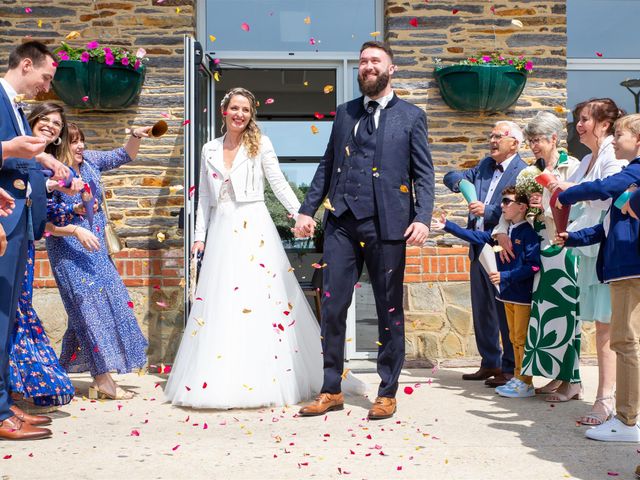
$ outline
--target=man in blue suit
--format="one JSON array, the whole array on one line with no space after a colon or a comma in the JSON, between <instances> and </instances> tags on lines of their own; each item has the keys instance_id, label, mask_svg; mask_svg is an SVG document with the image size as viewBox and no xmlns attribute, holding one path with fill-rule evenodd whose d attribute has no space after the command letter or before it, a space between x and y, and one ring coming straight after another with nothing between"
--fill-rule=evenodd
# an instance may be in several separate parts
<instances>
[{"instance_id":1,"label":"man in blue suit","mask_svg":"<svg viewBox=\"0 0 640 480\"><path fill-rule=\"evenodd\" d=\"M368 415L370 419L389 418L395 413L398 381L405 354L403 298L403 283L406 245L420 246L427 240L434 201L434 171L428 144L425 111L398 98L391 88L390 78L394 73L393 54L387 44L371 41L361 46L358 79L363 96L338 107L329 142L300 210L294 231L297 236L311 236L316 225L312 217L324 200L327 210L325 218L324 261L327 265L323 272L322 332L324 379L322 390L315 402L301 409L300 414L304 416L321 415L330 410L342 410L344 401L341 391L347 310L352 300L354 288L366 263L375 298L379 330L378 343L378 370L381 380L377 398Z\"/></svg>"},{"instance_id":2,"label":"man in blue suit","mask_svg":"<svg viewBox=\"0 0 640 480\"><path fill-rule=\"evenodd\" d=\"M524 138L522 131L516 123L508 121L500 121L495 124L489 137L490 155L481 161L476 167L462 171L449 172L444 177L444 184L452 191L458 193L460 180L466 179L475 186L478 200L469 204L469 214L467 228L472 230L491 231L497 224L501 215L501 193L505 188L515 185L518 173L527 166L517 152ZM514 366L514 354L509 335L504 308L501 302L496 300L494 288L479 260L479 254L483 245L469 245L471 297L474 327L477 347L483 361L477 373L462 375L463 380L485 380L488 385L495 387L503 385L513 376ZM499 344L502 339L502 350Z\"/></svg>"},{"instance_id":3,"label":"man in blue suit","mask_svg":"<svg viewBox=\"0 0 640 480\"><path fill-rule=\"evenodd\" d=\"M0 170L0 189L13 198L12 212L4 217L0 216L0 223L6 235L7 243L6 252L0 259L0 439L21 440L45 438L51 435L51 430L39 427L50 422L49 417L28 415L11 403L9 388L8 343L13 328L22 281L26 266L28 241L40 239L45 228L47 199L43 167L54 170L55 178L66 178L68 169L52 157L42 153L45 144L37 139L27 139L32 133L22 109L22 98L33 98L39 93L48 91L56 69L56 64L52 54L45 45L33 41L19 45L9 55L9 68L4 78L0 79L0 143L2 163ZM37 163L33 156L37 154L39 159Z\"/></svg>"}]
</instances>

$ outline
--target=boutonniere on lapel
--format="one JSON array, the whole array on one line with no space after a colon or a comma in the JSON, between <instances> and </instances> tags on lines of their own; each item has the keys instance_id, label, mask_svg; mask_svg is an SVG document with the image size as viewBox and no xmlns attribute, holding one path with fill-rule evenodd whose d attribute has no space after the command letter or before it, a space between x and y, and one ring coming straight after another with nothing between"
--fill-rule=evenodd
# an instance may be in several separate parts
<instances>
[{"instance_id":1,"label":"boutonniere on lapel","mask_svg":"<svg viewBox=\"0 0 640 480\"><path fill-rule=\"evenodd\" d=\"M14 96L13 101L14 103L18 109L24 109L27 107L27 103L24 102L25 96L26 95L21 94Z\"/></svg>"},{"instance_id":2,"label":"boutonniere on lapel","mask_svg":"<svg viewBox=\"0 0 640 480\"><path fill-rule=\"evenodd\" d=\"M521 244L521 240L520 239L516 239L515 238L514 243L518 245Z\"/></svg>"},{"instance_id":3,"label":"boutonniere on lapel","mask_svg":"<svg viewBox=\"0 0 640 480\"><path fill-rule=\"evenodd\" d=\"M409 192L409 188L405 185L401 185L400 187L400 191L403 193L407 193Z\"/></svg>"}]
</instances>

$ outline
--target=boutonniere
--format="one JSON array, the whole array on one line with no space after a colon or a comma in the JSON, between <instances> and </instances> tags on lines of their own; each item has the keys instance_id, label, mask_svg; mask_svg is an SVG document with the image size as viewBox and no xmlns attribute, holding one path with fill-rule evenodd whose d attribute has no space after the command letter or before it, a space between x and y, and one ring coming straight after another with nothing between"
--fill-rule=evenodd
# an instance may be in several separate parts
<instances>
[{"instance_id":1,"label":"boutonniere","mask_svg":"<svg viewBox=\"0 0 640 480\"><path fill-rule=\"evenodd\" d=\"M515 239L514 243L519 245L520 243L521 245L521 240L519 239Z\"/></svg>"},{"instance_id":2,"label":"boutonniere","mask_svg":"<svg viewBox=\"0 0 640 480\"><path fill-rule=\"evenodd\" d=\"M18 109L23 109L27 107L27 103L23 101L25 97L23 94L19 94L14 97L13 100L14 103Z\"/></svg>"}]
</instances>

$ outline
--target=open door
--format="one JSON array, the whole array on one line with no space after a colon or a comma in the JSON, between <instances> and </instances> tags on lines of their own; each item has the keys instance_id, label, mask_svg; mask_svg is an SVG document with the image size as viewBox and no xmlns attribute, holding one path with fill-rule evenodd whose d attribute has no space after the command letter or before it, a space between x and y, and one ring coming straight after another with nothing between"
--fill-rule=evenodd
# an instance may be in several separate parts
<instances>
[{"instance_id":1,"label":"open door","mask_svg":"<svg viewBox=\"0 0 640 480\"><path fill-rule=\"evenodd\" d=\"M195 227L195 215L198 198L198 185L200 169L200 155L204 144L213 138L212 122L213 108L213 98L212 91L213 77L212 73L213 61L205 55L201 45L190 36L184 37L184 119L185 123L184 130L184 211L183 215L185 284L184 289L184 318L185 326L190 310L190 305L188 294L191 283L196 281L189 276L190 251Z\"/></svg>"}]
</instances>

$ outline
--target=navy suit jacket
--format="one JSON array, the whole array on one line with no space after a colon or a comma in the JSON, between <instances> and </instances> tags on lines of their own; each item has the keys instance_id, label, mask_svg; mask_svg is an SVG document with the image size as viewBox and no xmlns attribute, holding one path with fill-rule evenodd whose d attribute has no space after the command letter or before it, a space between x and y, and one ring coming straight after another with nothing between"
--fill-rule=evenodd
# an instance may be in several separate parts
<instances>
[{"instance_id":1,"label":"navy suit jacket","mask_svg":"<svg viewBox=\"0 0 640 480\"><path fill-rule=\"evenodd\" d=\"M479 202L484 202L494 173L495 161L490 157L486 157L475 167L462 171L453 171L446 174L443 180L446 187L455 193L460 193L458 185L461 180L465 179L474 184ZM517 153L503 174L495 190L490 203L485 206L484 222L483 227L485 231L490 231L498 224L501 214L501 191L510 186L514 186L518 175L527 165ZM474 215L468 215L467 229L474 230L477 220ZM471 245L469 251L470 258L474 260L482 247Z\"/></svg>"},{"instance_id":2,"label":"navy suit jacket","mask_svg":"<svg viewBox=\"0 0 640 480\"><path fill-rule=\"evenodd\" d=\"M434 170L428 143L426 117L424 111L394 95L387 107L381 110L377 130L376 149L372 168L376 213L379 221L382 240L403 240L406 228L415 221L430 226L434 202ZM333 202L340 170L345 160L347 144L357 123L364 114L363 96L338 106L327 148L312 181L305 199L299 210L302 214L313 216L326 197Z\"/></svg>"},{"instance_id":3,"label":"navy suit jacket","mask_svg":"<svg viewBox=\"0 0 640 480\"><path fill-rule=\"evenodd\" d=\"M17 188L16 185L26 186L27 182L31 185L32 219L35 240L41 238L45 230L47 200L45 179L40 166L34 159L6 158L2 164L0 171L0 186L15 198L15 209L8 217L0 217L0 223L3 227L8 237L16 226L24 210L26 201L26 188ZM0 141L6 141L22 134L10 100L4 89L0 85ZM25 121L25 133L29 135L33 132Z\"/></svg>"}]
</instances>

